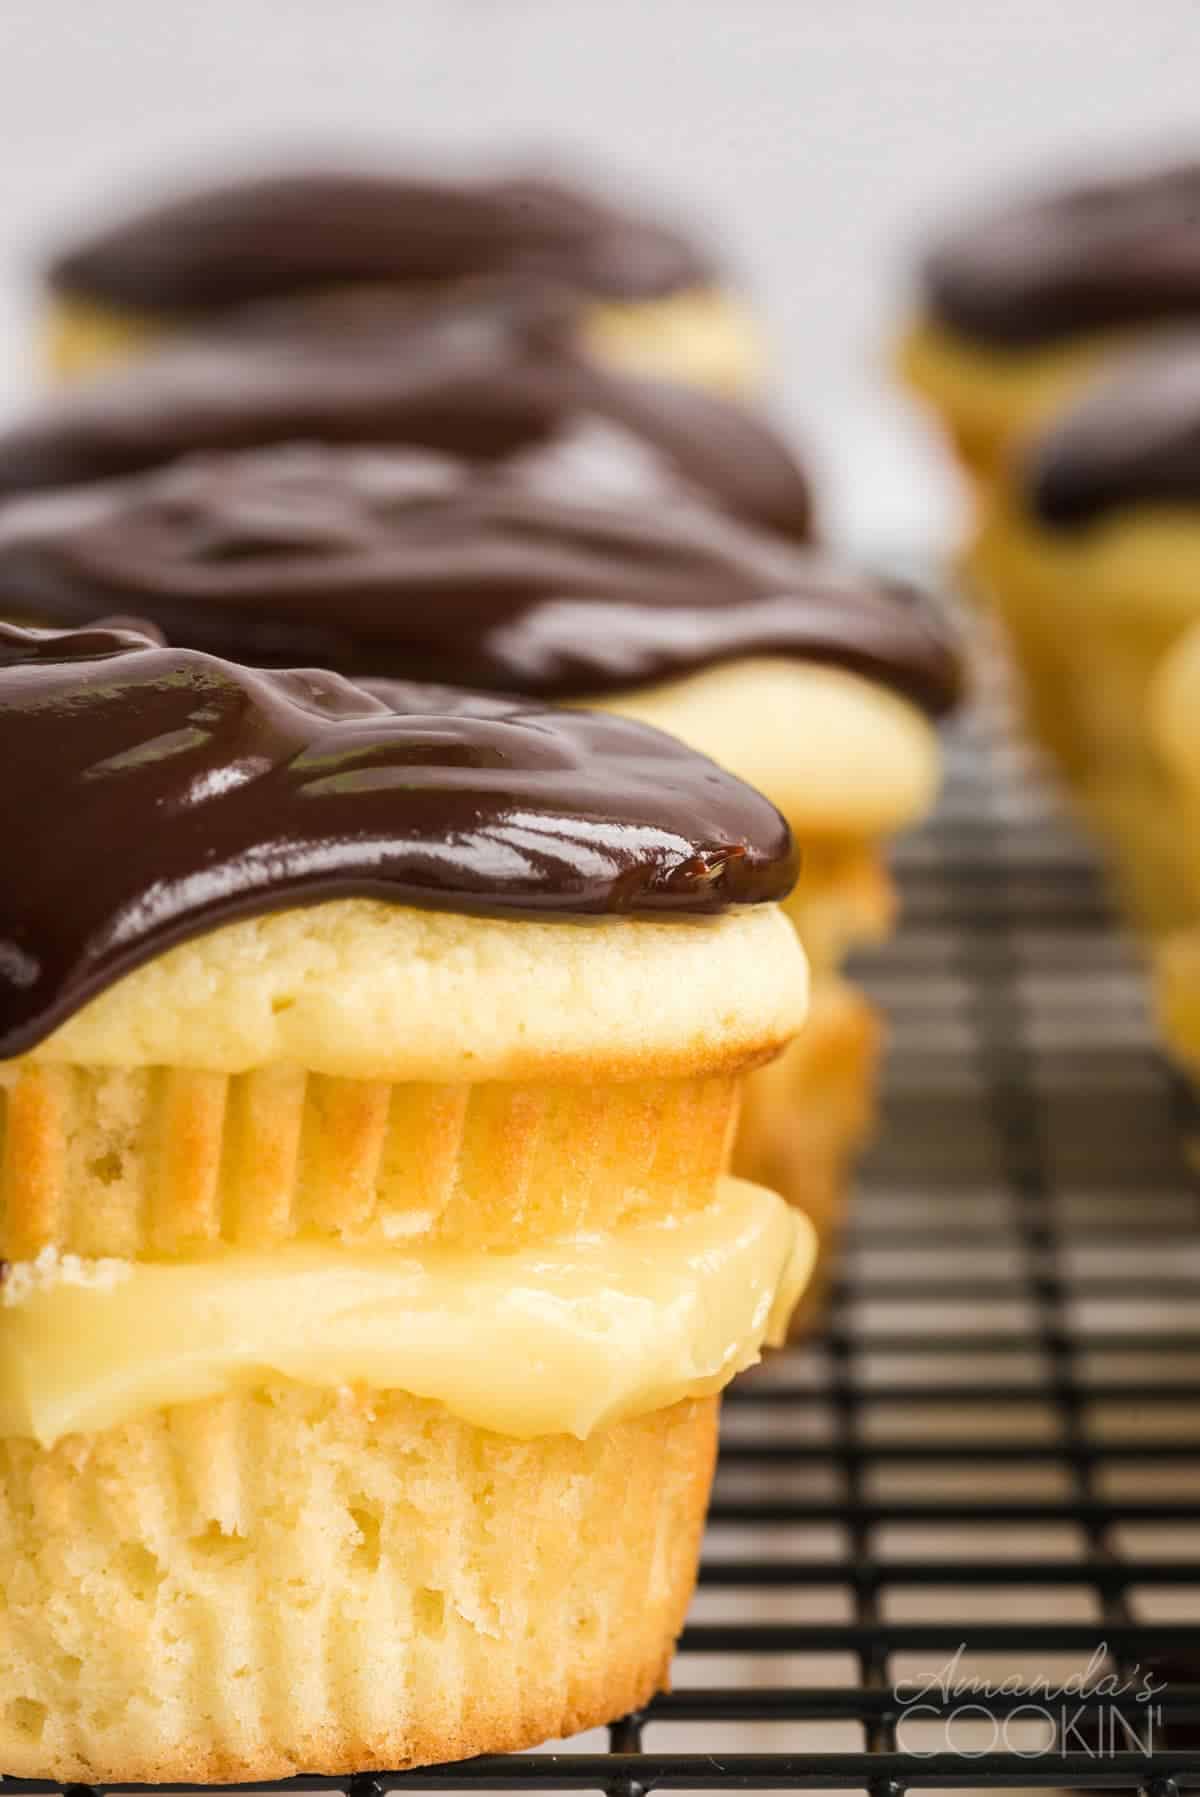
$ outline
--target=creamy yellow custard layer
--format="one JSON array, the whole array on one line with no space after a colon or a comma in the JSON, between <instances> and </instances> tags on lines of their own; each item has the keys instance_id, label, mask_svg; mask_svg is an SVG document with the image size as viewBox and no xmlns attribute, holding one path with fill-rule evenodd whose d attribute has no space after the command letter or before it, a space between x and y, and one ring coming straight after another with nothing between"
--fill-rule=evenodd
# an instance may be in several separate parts
<instances>
[{"instance_id":1,"label":"creamy yellow custard layer","mask_svg":"<svg viewBox=\"0 0 1200 1797\"><path fill-rule=\"evenodd\" d=\"M75 1432L95 1433L157 1409L255 1386L274 1373L319 1387L363 1386L437 1401L465 1421L520 1440L559 1433L584 1438L600 1427L716 1391L757 1358L763 1341L779 1341L810 1273L814 1250L811 1226L772 1192L728 1177L705 1210L502 1254L455 1251L348 1250L300 1243L266 1253L224 1253L181 1262L88 1261L51 1252L9 1267L0 1308L0 1437L31 1437L45 1447Z\"/></svg>"}]
</instances>

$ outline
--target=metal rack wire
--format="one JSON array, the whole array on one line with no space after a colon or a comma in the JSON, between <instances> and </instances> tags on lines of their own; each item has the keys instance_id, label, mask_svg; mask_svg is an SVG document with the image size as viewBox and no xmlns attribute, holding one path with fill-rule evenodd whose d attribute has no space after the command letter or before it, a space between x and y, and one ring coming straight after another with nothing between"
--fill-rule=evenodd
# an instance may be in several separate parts
<instances>
[{"instance_id":1,"label":"metal rack wire","mask_svg":"<svg viewBox=\"0 0 1200 1797\"><path fill-rule=\"evenodd\" d=\"M822 1339L774 1358L731 1395L698 1600L677 1657L675 1690L607 1731L534 1754L351 1781L352 1797L374 1797L401 1784L440 1790L594 1789L637 1797L651 1790L854 1789L895 1797L910 1788L1134 1788L1161 1797L1200 1783L1200 1210L1182 1152L1187 1107L1153 1050L1139 970L1111 923L1096 873L1023 756L983 709L952 740L947 794L934 824L904 846L898 865L906 916L897 939L866 973L894 1020L882 1132L864 1172L844 1270ZM985 1698L934 1690L913 1703L918 1683L961 1649L960 1668L1029 1683L1078 1677L1094 1654L1123 1683L1148 1667L1165 1686L1151 1706L1098 1694L1078 1726L1063 1728L1064 1704L1013 1689ZM316 1777L291 1781L301 1789L345 1784ZM14 1791L55 1788L11 1780Z\"/></svg>"}]
</instances>

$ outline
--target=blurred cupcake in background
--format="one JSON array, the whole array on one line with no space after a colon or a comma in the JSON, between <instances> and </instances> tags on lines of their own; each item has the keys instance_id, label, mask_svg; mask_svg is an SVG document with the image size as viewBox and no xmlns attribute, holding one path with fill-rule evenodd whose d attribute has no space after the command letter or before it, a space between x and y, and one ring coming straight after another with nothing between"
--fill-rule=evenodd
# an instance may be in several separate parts
<instances>
[{"instance_id":1,"label":"blurred cupcake in background","mask_svg":"<svg viewBox=\"0 0 1200 1797\"><path fill-rule=\"evenodd\" d=\"M579 338L601 360L639 372L665 375L730 392L755 385L763 356L757 325L704 246L684 231L549 174L502 171L466 175L345 163L267 171L196 187L144 207L61 249L45 272L50 304L45 329L45 357L56 374L73 376L101 362L141 350L158 336L259 302L372 285L398 295L439 293L478 279L513 278L563 290L580 298Z\"/></svg>"},{"instance_id":2,"label":"blurred cupcake in background","mask_svg":"<svg viewBox=\"0 0 1200 1797\"><path fill-rule=\"evenodd\" d=\"M736 1169L775 1186L814 1218L828 1257L839 1226L849 1164L869 1125L878 1025L873 1009L842 973L848 953L888 932L894 901L882 854L889 837L927 812L938 786L939 748L933 721L955 702L961 678L954 646L937 612L915 591L855 573L713 501L722 453L746 470L737 435L710 438L708 487L682 477L680 462L642 455L623 480L568 433L484 462L435 450L295 446L185 458L153 472L14 500L0 514L0 584L28 616L69 623L99 612L151 617L173 641L262 661L328 664L360 676L401 675L568 702L631 716L670 732L764 792L788 818L800 850L800 879L787 907L812 964L812 1003L804 1035L775 1066L749 1077Z\"/></svg>"},{"instance_id":3,"label":"blurred cupcake in background","mask_svg":"<svg viewBox=\"0 0 1200 1797\"><path fill-rule=\"evenodd\" d=\"M638 376L593 360L579 345L580 300L560 290L508 280L480 280L435 297L364 288L257 306L164 341L58 389L0 434L0 495L98 481L154 468L190 453L295 443L408 445L447 452L482 466L552 442L580 468L581 479L633 492L666 470L724 508L783 535L807 539L813 526L808 482L794 452L765 417L734 400L686 383Z\"/></svg>"},{"instance_id":4,"label":"blurred cupcake in background","mask_svg":"<svg viewBox=\"0 0 1200 1797\"><path fill-rule=\"evenodd\" d=\"M997 475L1014 443L1058 408L1103 361L1149 328L1200 317L1200 160L1094 178L1041 192L983 212L944 235L922 262L919 309L902 342L898 363L908 383L939 417L967 470L986 481Z\"/></svg>"},{"instance_id":5,"label":"blurred cupcake in background","mask_svg":"<svg viewBox=\"0 0 1200 1797\"><path fill-rule=\"evenodd\" d=\"M969 564L984 599L994 602L1021 671L1031 727L1056 759L1083 813L1110 849L1121 894L1138 926L1154 934L1175 928L1200 912L1200 872L1180 806L1177 782L1154 730L1152 688L1165 656L1200 611L1200 332L1166 334L1099 373L1014 462L1012 481L989 497Z\"/></svg>"}]
</instances>

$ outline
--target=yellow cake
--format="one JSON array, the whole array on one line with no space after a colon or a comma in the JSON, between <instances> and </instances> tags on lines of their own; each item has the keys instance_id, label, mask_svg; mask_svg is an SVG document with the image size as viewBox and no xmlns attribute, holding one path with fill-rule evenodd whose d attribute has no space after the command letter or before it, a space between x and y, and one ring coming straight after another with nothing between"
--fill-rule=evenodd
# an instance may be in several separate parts
<instances>
[{"instance_id":1,"label":"yellow cake","mask_svg":"<svg viewBox=\"0 0 1200 1797\"><path fill-rule=\"evenodd\" d=\"M618 1716L661 1686L692 1586L715 1443L717 1393L784 1328L814 1258L811 1232L776 1196L726 1174L742 1074L784 1048L805 1014L804 958L777 903L795 872L787 826L763 798L667 738L619 720L394 683L373 693L312 671L265 674L109 627L62 634L0 626L0 828L25 876L0 906L0 1760L8 1774L103 1782L208 1782L361 1771L519 1748Z\"/></svg>"},{"instance_id":2,"label":"yellow cake","mask_svg":"<svg viewBox=\"0 0 1200 1797\"><path fill-rule=\"evenodd\" d=\"M757 390L765 379L766 351L762 333L747 304L735 295L715 288L699 287L661 299L634 301L597 301L583 309L580 342L603 364L632 375L680 381L720 393L739 395ZM104 307L81 299L59 298L52 301L43 328L42 362L55 379L76 380L129 357L140 356L191 325L188 320L176 321Z\"/></svg>"}]
</instances>

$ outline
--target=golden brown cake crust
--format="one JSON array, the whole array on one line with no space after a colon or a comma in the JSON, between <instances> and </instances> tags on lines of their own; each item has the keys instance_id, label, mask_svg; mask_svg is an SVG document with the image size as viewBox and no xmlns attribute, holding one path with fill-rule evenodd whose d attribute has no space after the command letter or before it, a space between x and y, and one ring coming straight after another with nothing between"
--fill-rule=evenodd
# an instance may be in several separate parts
<instances>
[{"instance_id":1,"label":"golden brown cake crust","mask_svg":"<svg viewBox=\"0 0 1200 1797\"><path fill-rule=\"evenodd\" d=\"M261 1249L301 1239L386 1246L424 1241L446 1247L508 1250L578 1229L602 1230L706 1205L725 1166L737 1112L739 1083L735 1075L603 1083L503 1082L446 1085L339 1080L279 1067L234 1077L185 1069L110 1069L23 1062L0 1064L0 1257L29 1260L48 1247L86 1257L160 1258L218 1246Z\"/></svg>"},{"instance_id":2,"label":"golden brown cake crust","mask_svg":"<svg viewBox=\"0 0 1200 1797\"><path fill-rule=\"evenodd\" d=\"M320 1394L280 1381L261 1392L180 1407L95 1437L71 1437L47 1452L13 1441L0 1446L0 1758L10 1774L85 1781L214 1782L397 1768L517 1749L609 1720L646 1701L663 1683L690 1595L715 1452L717 1401L694 1401L608 1429L584 1442L561 1436L521 1445L455 1421L412 1398Z\"/></svg>"},{"instance_id":3,"label":"golden brown cake crust","mask_svg":"<svg viewBox=\"0 0 1200 1797\"><path fill-rule=\"evenodd\" d=\"M240 920L168 950L100 994L32 1051L29 1060L115 1067L172 1067L235 1074L265 1067L300 1067L332 1077L398 1081L579 1080L690 1076L736 1070L777 1050L801 1026L806 998L806 968L784 918L774 904L747 906L704 919L613 918L586 922L509 921L347 898Z\"/></svg>"}]
</instances>

